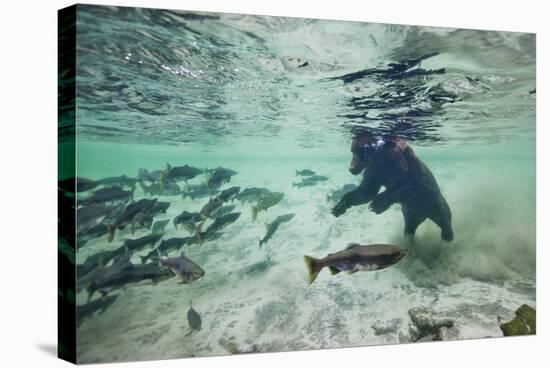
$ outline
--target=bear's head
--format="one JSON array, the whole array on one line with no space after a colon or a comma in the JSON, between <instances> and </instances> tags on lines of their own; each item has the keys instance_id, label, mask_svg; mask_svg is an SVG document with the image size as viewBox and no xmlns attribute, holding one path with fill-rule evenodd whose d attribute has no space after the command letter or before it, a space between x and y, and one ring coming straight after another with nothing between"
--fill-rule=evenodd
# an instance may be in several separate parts
<instances>
[{"instance_id":1,"label":"bear's head","mask_svg":"<svg viewBox=\"0 0 550 368\"><path fill-rule=\"evenodd\" d=\"M387 142L380 136L376 136L369 133L364 133L357 136L352 140L351 151L353 155L349 170L354 176L360 173L365 169L369 162L371 162L382 149Z\"/></svg>"}]
</instances>

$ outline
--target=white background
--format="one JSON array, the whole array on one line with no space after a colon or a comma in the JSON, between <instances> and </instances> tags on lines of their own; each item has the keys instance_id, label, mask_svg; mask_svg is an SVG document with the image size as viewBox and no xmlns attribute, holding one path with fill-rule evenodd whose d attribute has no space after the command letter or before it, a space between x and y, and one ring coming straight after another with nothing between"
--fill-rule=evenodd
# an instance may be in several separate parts
<instances>
[{"instance_id":1,"label":"white background","mask_svg":"<svg viewBox=\"0 0 550 368\"><path fill-rule=\"evenodd\" d=\"M57 38L57 9L73 4L62 0L26 1L9 0L3 2L0 14L0 88L2 95L0 107L0 294L0 367L61 367L70 365L55 358L57 290L56 283L56 230ZM548 96L543 96L549 85L549 73L542 69L549 65L548 48L550 13L544 6L545 1L499 1L465 0L443 1L402 0L348 1L340 0L324 4L320 1L278 0L243 0L112 1L94 3L271 15L277 15L422 25L532 32L537 32L537 242L537 288L538 336L454 342L416 344L329 350L310 352L267 354L119 364L108 365L114 367L217 367L221 365L244 367L316 366L332 368L346 366L383 367L403 366L442 367L478 367L482 366L517 367L543 366L549 363L548 272L548 224L548 168L548 116Z\"/></svg>"}]
</instances>

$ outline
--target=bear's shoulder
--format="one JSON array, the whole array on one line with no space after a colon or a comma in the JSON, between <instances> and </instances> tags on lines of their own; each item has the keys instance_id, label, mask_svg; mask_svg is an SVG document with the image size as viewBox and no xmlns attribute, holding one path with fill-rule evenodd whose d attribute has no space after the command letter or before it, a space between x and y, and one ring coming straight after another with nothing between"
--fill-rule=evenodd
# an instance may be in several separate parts
<instances>
[{"instance_id":1,"label":"bear's shoulder","mask_svg":"<svg viewBox=\"0 0 550 368\"><path fill-rule=\"evenodd\" d=\"M401 169L407 166L408 158L411 153L411 149L405 141L401 140L395 140L386 145L381 155L377 155L376 159L373 163L372 167L374 171L380 170L384 172L393 172L394 170Z\"/></svg>"}]
</instances>

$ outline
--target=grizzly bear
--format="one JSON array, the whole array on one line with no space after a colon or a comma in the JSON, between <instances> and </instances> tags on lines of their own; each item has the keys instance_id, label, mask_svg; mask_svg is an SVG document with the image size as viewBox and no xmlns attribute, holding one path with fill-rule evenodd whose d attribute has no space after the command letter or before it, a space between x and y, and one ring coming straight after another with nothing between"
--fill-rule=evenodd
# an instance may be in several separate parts
<instances>
[{"instance_id":1,"label":"grizzly bear","mask_svg":"<svg viewBox=\"0 0 550 368\"><path fill-rule=\"evenodd\" d=\"M345 213L348 208L359 205L369 203L370 210L377 214L381 214L393 204L397 203L401 205L405 226L405 237L412 243L417 227L427 219L431 220L440 227L442 240L452 241L454 237L451 222L451 209L442 194L435 178L429 169L416 155L410 146L401 139L385 138L364 133L355 137L352 142L351 149L353 156L349 170L354 176L364 171L362 182L357 188L347 193L331 211L333 215L337 217ZM386 189L379 193L382 186Z\"/></svg>"}]
</instances>

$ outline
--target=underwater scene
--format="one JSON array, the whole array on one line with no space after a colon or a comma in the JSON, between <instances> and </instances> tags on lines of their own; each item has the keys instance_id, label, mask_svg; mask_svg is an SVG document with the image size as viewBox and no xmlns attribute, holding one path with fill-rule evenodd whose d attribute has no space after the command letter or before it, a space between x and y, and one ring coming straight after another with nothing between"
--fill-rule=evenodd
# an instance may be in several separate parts
<instances>
[{"instance_id":1,"label":"underwater scene","mask_svg":"<svg viewBox=\"0 0 550 368\"><path fill-rule=\"evenodd\" d=\"M479 338L535 333L536 280L535 187L535 34L263 16L78 5L76 22L76 315L77 361L88 363L299 350Z\"/></svg>"}]
</instances>

